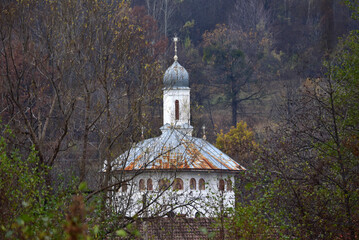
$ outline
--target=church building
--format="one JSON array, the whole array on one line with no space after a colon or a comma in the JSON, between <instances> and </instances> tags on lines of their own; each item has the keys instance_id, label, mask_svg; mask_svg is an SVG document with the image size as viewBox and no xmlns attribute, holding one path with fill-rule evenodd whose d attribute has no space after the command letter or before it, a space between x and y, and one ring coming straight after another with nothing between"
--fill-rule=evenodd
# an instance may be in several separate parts
<instances>
[{"instance_id":1,"label":"church building","mask_svg":"<svg viewBox=\"0 0 359 240\"><path fill-rule=\"evenodd\" d=\"M234 207L235 196L233 188L235 174L245 169L235 161L211 144L206 141L205 137L197 138L192 136L193 128L190 123L190 98L189 75L185 68L179 64L177 54L177 38L174 37L175 47L174 63L166 70L163 80L163 126L159 129L163 132L160 136L139 142L130 149L118 157L111 165L116 178L116 172L122 175L125 181L113 197L117 200L116 207L126 212L126 215L142 217L179 215L189 217L213 217L221 208Z\"/></svg>"}]
</instances>

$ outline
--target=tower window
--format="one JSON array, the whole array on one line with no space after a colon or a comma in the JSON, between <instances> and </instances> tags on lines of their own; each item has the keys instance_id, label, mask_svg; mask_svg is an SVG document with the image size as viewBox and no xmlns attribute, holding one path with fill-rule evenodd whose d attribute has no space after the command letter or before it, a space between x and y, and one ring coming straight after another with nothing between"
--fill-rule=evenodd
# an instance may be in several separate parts
<instances>
[{"instance_id":1,"label":"tower window","mask_svg":"<svg viewBox=\"0 0 359 240\"><path fill-rule=\"evenodd\" d=\"M179 101L177 100L175 100L175 120L179 120Z\"/></svg>"},{"instance_id":2,"label":"tower window","mask_svg":"<svg viewBox=\"0 0 359 240\"><path fill-rule=\"evenodd\" d=\"M224 191L225 185L225 183L223 179L220 179L219 182L219 189L220 191Z\"/></svg>"},{"instance_id":3,"label":"tower window","mask_svg":"<svg viewBox=\"0 0 359 240\"><path fill-rule=\"evenodd\" d=\"M191 178L190 181L190 189L192 190L196 190L196 180L193 178Z\"/></svg>"},{"instance_id":4,"label":"tower window","mask_svg":"<svg viewBox=\"0 0 359 240\"><path fill-rule=\"evenodd\" d=\"M148 191L152 191L153 190L153 186L152 179L148 179L147 182L147 189Z\"/></svg>"},{"instance_id":5,"label":"tower window","mask_svg":"<svg viewBox=\"0 0 359 240\"><path fill-rule=\"evenodd\" d=\"M205 190L205 183L204 179L201 178L199 181L199 190Z\"/></svg>"},{"instance_id":6,"label":"tower window","mask_svg":"<svg viewBox=\"0 0 359 240\"><path fill-rule=\"evenodd\" d=\"M176 190L183 190L183 180L180 178L176 178L174 182L174 184L173 189Z\"/></svg>"}]
</instances>

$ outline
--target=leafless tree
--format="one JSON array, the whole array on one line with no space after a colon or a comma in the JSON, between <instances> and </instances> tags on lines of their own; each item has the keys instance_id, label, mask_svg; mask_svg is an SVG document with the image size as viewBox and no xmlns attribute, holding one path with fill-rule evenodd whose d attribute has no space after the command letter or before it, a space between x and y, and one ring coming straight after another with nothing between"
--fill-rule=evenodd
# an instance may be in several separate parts
<instances>
[{"instance_id":1,"label":"leafless tree","mask_svg":"<svg viewBox=\"0 0 359 240\"><path fill-rule=\"evenodd\" d=\"M162 33L167 37L168 33L171 29L172 27L171 22L172 24L172 18L176 10L179 3L175 0L145 0L148 13L150 15L155 19L156 19L159 25L159 27Z\"/></svg>"},{"instance_id":2,"label":"leafless tree","mask_svg":"<svg viewBox=\"0 0 359 240\"><path fill-rule=\"evenodd\" d=\"M241 0L237 0L234 6L234 8L229 18L229 25L234 29L240 30L244 32L255 31L261 31L270 32L270 24L271 14L270 10L265 8L265 2L267 1L261 0L247 1Z\"/></svg>"}]
</instances>

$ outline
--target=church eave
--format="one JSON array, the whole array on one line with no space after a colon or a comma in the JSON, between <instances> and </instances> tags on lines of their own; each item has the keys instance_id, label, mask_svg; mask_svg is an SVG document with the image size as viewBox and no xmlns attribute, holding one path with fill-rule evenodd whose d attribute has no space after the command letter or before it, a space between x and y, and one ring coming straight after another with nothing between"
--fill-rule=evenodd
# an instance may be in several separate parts
<instances>
[{"instance_id":1,"label":"church eave","mask_svg":"<svg viewBox=\"0 0 359 240\"><path fill-rule=\"evenodd\" d=\"M164 131L160 137L145 140L139 143L128 152L122 155L117 159L113 169L135 170L146 169L160 170L161 169L170 170L168 169L187 170L191 169L196 170L219 170L238 171L245 170L242 166L211 144L202 139L183 134L181 130L173 129L169 131Z\"/></svg>"},{"instance_id":2,"label":"church eave","mask_svg":"<svg viewBox=\"0 0 359 240\"><path fill-rule=\"evenodd\" d=\"M237 174L242 171L246 171L246 169L233 170L223 169L202 169L198 168L178 169L171 168L167 169L162 169L164 168L160 169L121 169L123 170L119 169L113 170L112 173L117 173L124 172L128 173L145 172L193 172L212 173L226 173Z\"/></svg>"}]
</instances>

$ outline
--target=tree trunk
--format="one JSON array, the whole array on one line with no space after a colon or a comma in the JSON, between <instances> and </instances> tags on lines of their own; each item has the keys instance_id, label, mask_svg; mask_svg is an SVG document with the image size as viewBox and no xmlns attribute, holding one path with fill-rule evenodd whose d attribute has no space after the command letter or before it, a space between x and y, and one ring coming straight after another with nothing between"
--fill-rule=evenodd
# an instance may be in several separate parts
<instances>
[{"instance_id":1,"label":"tree trunk","mask_svg":"<svg viewBox=\"0 0 359 240\"><path fill-rule=\"evenodd\" d=\"M334 6L334 0L321 0L321 18L322 38L322 45L323 51L330 53L334 46L334 38L335 40L334 31L334 15L333 10Z\"/></svg>"},{"instance_id":2,"label":"tree trunk","mask_svg":"<svg viewBox=\"0 0 359 240\"><path fill-rule=\"evenodd\" d=\"M236 126L237 124L237 115L238 103L237 98L238 92L235 80L235 79L232 75L230 76L229 76L231 83L231 102L232 120L232 126Z\"/></svg>"},{"instance_id":3,"label":"tree trunk","mask_svg":"<svg viewBox=\"0 0 359 240\"><path fill-rule=\"evenodd\" d=\"M89 121L90 101L90 95L89 91L86 91L85 102L86 100L85 114L84 119L85 117L84 127L85 125L83 140L83 150L82 155L80 161L80 182L85 181L86 171L87 151L89 130Z\"/></svg>"},{"instance_id":4,"label":"tree trunk","mask_svg":"<svg viewBox=\"0 0 359 240\"><path fill-rule=\"evenodd\" d=\"M167 28L168 22L168 1L170 0L165 0L164 2L165 6L163 7L165 7L164 12L164 32L166 38L167 36L167 30L168 26Z\"/></svg>"}]
</instances>

